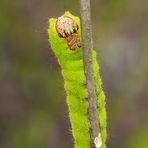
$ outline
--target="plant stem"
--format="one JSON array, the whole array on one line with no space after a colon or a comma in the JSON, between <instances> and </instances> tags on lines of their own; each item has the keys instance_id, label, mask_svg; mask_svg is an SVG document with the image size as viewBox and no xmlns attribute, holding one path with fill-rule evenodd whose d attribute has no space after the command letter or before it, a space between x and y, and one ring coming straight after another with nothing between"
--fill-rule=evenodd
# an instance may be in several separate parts
<instances>
[{"instance_id":1,"label":"plant stem","mask_svg":"<svg viewBox=\"0 0 148 148\"><path fill-rule=\"evenodd\" d=\"M95 143L94 145L94 140L98 135L99 131L100 133L98 114L98 106L96 92L94 76L94 71L92 53L93 45L92 34L91 21L90 4L90 0L80 0L80 8L81 22L82 34L82 38L83 48L82 46L83 52L83 58L84 70L86 79L88 94L88 99L89 105L88 112L88 116L90 124L90 148L96 148Z\"/></svg>"}]
</instances>

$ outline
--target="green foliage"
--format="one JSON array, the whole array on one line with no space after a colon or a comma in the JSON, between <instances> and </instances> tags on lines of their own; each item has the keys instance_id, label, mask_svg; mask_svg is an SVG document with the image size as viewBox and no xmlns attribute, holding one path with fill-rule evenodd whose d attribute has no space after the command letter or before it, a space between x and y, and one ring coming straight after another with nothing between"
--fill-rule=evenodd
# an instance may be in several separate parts
<instances>
[{"instance_id":1,"label":"green foliage","mask_svg":"<svg viewBox=\"0 0 148 148\"><path fill-rule=\"evenodd\" d=\"M69 109L69 114L72 127L72 133L74 137L75 147L76 148L89 148L90 138L89 129L90 131L90 126L87 115L88 103L86 98L88 98L88 95L86 87L86 83L84 73L82 57L82 49L80 48L74 51L70 50L67 44L65 39L59 37L56 31L55 26L56 19L51 18L53 19L50 19L50 26L49 31L48 29L50 39L49 39L52 49L54 52L62 68L62 72L65 82L65 89L67 93L67 102ZM99 117L101 130L101 134L103 142L102 148L105 148L106 135L106 119L105 100L105 96L102 90L101 84L102 84L99 74L99 68L96 59L96 54L94 50L93 53L94 67L95 75L96 89L99 107ZM81 34L80 21L78 17L74 16L68 12L67 12L63 15L73 18L78 25L80 29L78 31L79 36L81 37Z\"/></svg>"}]
</instances>

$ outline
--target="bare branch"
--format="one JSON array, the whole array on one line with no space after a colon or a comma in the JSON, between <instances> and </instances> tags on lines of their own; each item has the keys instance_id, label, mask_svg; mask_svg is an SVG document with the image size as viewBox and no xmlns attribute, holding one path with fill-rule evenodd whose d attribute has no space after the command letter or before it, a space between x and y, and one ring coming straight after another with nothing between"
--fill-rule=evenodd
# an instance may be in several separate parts
<instances>
[{"instance_id":1,"label":"bare branch","mask_svg":"<svg viewBox=\"0 0 148 148\"><path fill-rule=\"evenodd\" d=\"M88 99L89 105L88 112L88 116L90 123L90 148L96 148L94 142L95 138L97 137L99 132L100 132L98 114L98 105L97 101L95 84L94 77L93 59L92 56L93 43L92 36L91 20L90 5L90 0L80 0L80 5L81 23L82 32L83 54L83 58L84 68L86 79L87 86L88 92Z\"/></svg>"}]
</instances>

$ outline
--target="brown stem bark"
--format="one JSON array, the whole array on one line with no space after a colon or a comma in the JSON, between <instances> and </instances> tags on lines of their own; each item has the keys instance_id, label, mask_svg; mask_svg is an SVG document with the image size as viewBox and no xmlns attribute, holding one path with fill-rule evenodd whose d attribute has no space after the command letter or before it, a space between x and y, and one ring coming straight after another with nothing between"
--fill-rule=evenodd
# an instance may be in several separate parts
<instances>
[{"instance_id":1,"label":"brown stem bark","mask_svg":"<svg viewBox=\"0 0 148 148\"><path fill-rule=\"evenodd\" d=\"M88 100L89 104L88 113L88 117L90 124L90 148L96 148L95 143L94 145L94 140L98 135L99 131L100 133L98 114L98 105L97 101L95 84L94 75L93 60L92 55L93 43L92 36L91 19L90 4L90 0L79 0L80 2L80 10L81 20L82 36L82 40L83 48L82 46L83 52L83 58L84 70L86 79L88 94Z\"/></svg>"}]
</instances>

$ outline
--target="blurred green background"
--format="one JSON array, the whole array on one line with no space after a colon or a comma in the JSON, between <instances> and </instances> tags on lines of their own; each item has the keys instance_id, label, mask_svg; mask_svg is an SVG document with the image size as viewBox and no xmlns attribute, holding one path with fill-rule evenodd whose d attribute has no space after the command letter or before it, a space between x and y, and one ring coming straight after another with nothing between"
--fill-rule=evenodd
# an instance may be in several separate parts
<instances>
[{"instance_id":1,"label":"blurred green background","mask_svg":"<svg viewBox=\"0 0 148 148\"><path fill-rule=\"evenodd\" d=\"M73 0L12 0L1 0L0 3L0 148L72 148L73 144L67 110L68 111L65 99L66 95L63 85L63 80L60 69L56 59L49 46L47 30L48 28L48 18L61 16L67 10L71 11L74 15L79 15L78 1ZM148 148L148 0L91 0L92 10L92 20L94 47L97 53L101 69L100 70L104 84L103 85L107 98L108 126L108 140L107 142L108 148Z\"/></svg>"}]
</instances>

